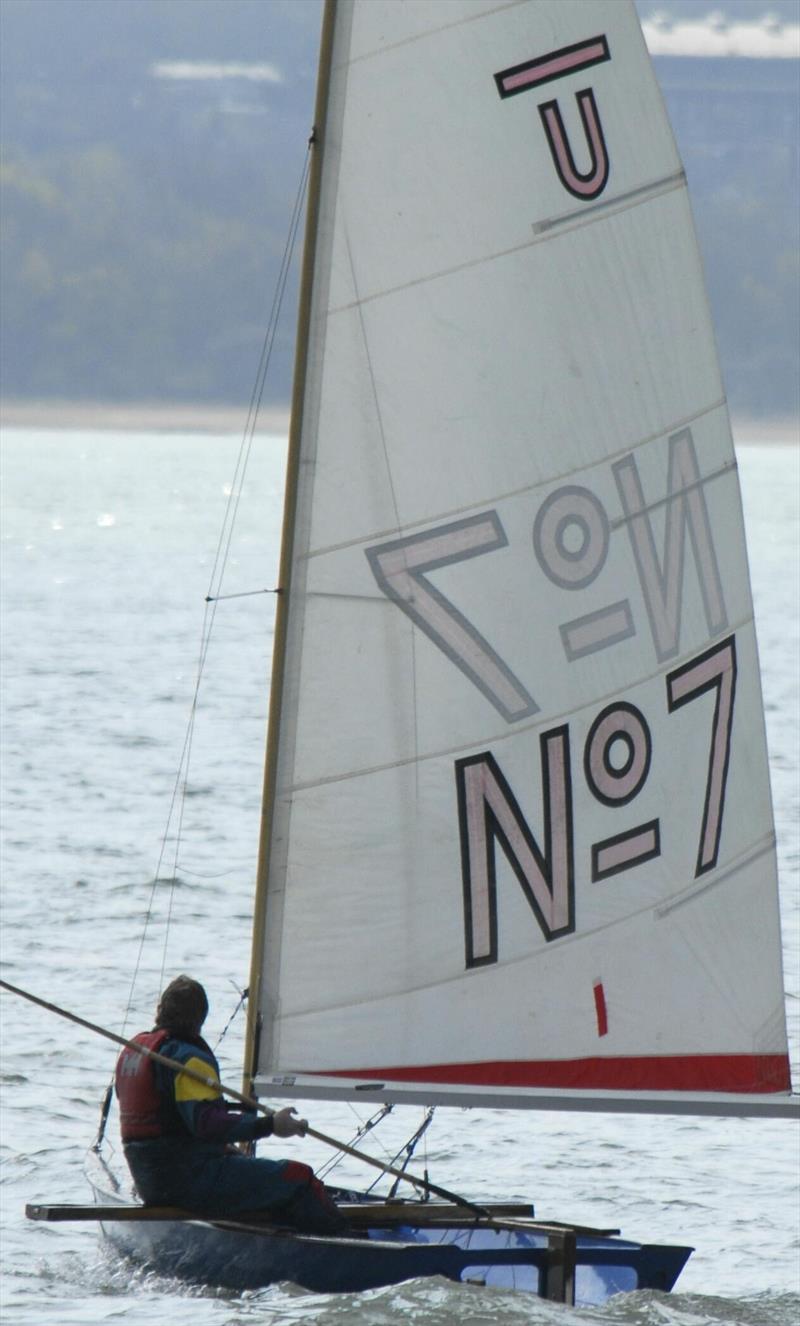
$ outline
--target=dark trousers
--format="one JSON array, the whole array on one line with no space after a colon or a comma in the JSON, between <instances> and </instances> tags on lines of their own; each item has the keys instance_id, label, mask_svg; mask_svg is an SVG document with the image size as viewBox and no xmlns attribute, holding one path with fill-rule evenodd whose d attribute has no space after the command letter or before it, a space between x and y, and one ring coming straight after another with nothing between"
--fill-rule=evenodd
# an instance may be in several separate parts
<instances>
[{"instance_id":1,"label":"dark trousers","mask_svg":"<svg viewBox=\"0 0 800 1326\"><path fill-rule=\"evenodd\" d=\"M208 1216L229 1217L245 1212L266 1214L278 1224L287 1224L305 1232L334 1233L343 1231L344 1221L322 1184L308 1166L291 1161L262 1159L226 1151L223 1146L178 1138L166 1138L125 1144L125 1155L139 1194L146 1205L174 1205Z\"/></svg>"}]
</instances>

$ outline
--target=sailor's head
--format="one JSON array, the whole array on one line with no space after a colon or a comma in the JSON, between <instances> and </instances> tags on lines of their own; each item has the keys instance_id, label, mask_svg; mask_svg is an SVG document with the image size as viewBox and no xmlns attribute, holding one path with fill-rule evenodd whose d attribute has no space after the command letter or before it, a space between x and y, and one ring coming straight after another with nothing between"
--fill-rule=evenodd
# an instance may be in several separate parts
<instances>
[{"instance_id":1,"label":"sailor's head","mask_svg":"<svg viewBox=\"0 0 800 1326\"><path fill-rule=\"evenodd\" d=\"M208 1012L208 1001L204 988L200 983L185 975L180 975L170 982L161 994L156 1013L156 1026L180 1034L194 1035L199 1033Z\"/></svg>"}]
</instances>

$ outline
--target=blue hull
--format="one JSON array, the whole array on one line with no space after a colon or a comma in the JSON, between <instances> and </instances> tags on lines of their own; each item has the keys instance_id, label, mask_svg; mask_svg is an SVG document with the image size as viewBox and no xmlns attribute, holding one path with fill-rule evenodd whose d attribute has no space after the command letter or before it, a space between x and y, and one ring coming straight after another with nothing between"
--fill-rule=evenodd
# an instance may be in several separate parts
<instances>
[{"instance_id":1,"label":"blue hull","mask_svg":"<svg viewBox=\"0 0 800 1326\"><path fill-rule=\"evenodd\" d=\"M370 1230L358 1238L305 1236L282 1231L252 1232L232 1231L217 1223L201 1221L107 1222L102 1226L109 1243L130 1259L164 1275L239 1291L256 1289L285 1280L316 1292L357 1292L420 1277L439 1276L454 1280L524 1290L549 1298L547 1235L516 1230L406 1227ZM671 1290L690 1253L690 1248L639 1244L616 1238L577 1238L574 1302L581 1305L602 1304L613 1294L644 1288Z\"/></svg>"}]
</instances>

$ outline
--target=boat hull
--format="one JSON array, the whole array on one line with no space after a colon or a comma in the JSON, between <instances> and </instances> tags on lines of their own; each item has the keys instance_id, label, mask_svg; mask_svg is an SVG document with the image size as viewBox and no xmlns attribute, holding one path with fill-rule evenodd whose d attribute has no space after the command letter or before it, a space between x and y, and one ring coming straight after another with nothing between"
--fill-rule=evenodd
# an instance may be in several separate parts
<instances>
[{"instance_id":1,"label":"boat hull","mask_svg":"<svg viewBox=\"0 0 800 1326\"><path fill-rule=\"evenodd\" d=\"M212 1220L103 1219L100 1223L106 1239L117 1252L159 1274L236 1291L253 1290L286 1280L315 1292L359 1292L412 1279L438 1276L452 1280L528 1291L547 1298L562 1298L565 1292L552 1236L535 1230L478 1228L464 1225L425 1227L411 1224L385 1228L366 1228L357 1237L322 1237L272 1229L229 1228ZM574 1301L581 1306L601 1304L614 1294L644 1288L670 1290L690 1254L691 1248L642 1244L615 1237L577 1235L575 1243ZM105 1208L126 1206L122 1198L93 1186L96 1198Z\"/></svg>"},{"instance_id":2,"label":"boat hull","mask_svg":"<svg viewBox=\"0 0 800 1326\"><path fill-rule=\"evenodd\" d=\"M525 1234L494 1234L490 1231L437 1230L435 1242L427 1240L428 1231L405 1227L389 1238L384 1231L371 1231L366 1239L327 1238L276 1233L233 1232L207 1222L119 1223L109 1221L102 1226L105 1236L119 1252L148 1269L194 1283L210 1284L233 1290L253 1290L286 1280L316 1292L357 1292L417 1278L440 1276L451 1280L527 1290L546 1297L548 1251L545 1237ZM616 1293L643 1288L670 1290L689 1255L690 1249L638 1244L615 1239L577 1241L575 1302L582 1305L600 1304Z\"/></svg>"}]
</instances>

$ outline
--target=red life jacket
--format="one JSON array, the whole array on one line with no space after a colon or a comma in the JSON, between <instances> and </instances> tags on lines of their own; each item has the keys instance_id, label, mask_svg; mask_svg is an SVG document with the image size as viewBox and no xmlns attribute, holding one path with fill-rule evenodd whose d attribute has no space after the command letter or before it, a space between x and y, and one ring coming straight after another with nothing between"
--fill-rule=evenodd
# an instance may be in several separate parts
<instances>
[{"instance_id":1,"label":"red life jacket","mask_svg":"<svg viewBox=\"0 0 800 1326\"><path fill-rule=\"evenodd\" d=\"M123 1142L156 1138L175 1133L176 1129L171 1123L169 1105L157 1088L154 1062L148 1057L126 1047L120 1055L116 1065L115 1083L120 1113L120 1129ZM151 1050L158 1051L171 1036L169 1031L162 1028L138 1034L132 1040Z\"/></svg>"}]
</instances>

